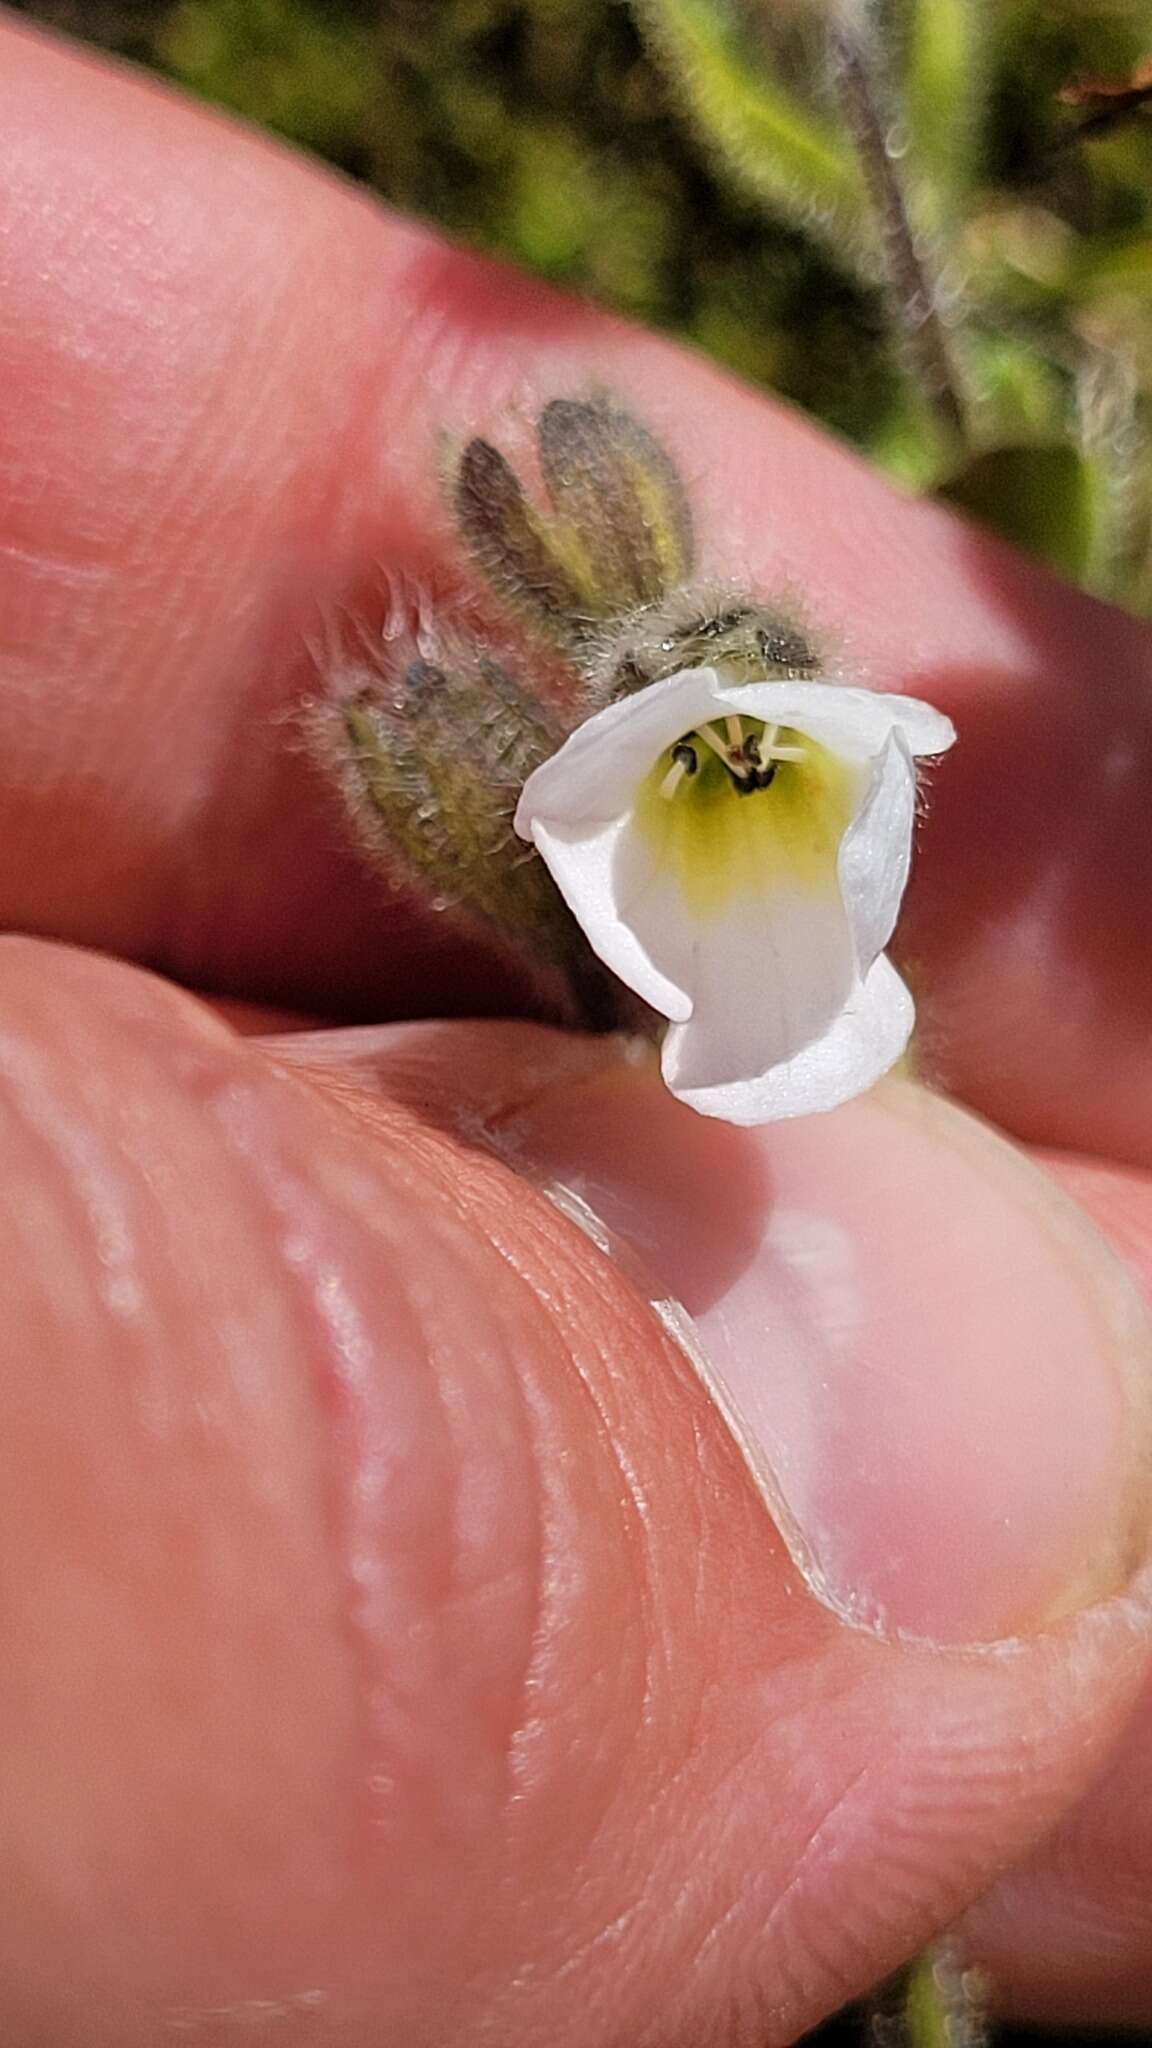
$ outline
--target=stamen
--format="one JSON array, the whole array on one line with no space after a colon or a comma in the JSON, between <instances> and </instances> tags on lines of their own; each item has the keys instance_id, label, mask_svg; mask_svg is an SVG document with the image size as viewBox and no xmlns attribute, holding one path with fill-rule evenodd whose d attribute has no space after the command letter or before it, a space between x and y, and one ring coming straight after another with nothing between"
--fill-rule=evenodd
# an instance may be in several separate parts
<instances>
[{"instance_id":1,"label":"stamen","mask_svg":"<svg viewBox=\"0 0 1152 2048\"><path fill-rule=\"evenodd\" d=\"M780 762L798 762L806 759L807 749L799 746L777 744L778 723L766 725L761 734L751 733L745 736L742 719L738 714L725 717L725 739L721 737L714 725L703 724L694 730L693 738L704 742L724 764L739 795L770 787ZM667 793L672 795L680 780L676 777ZM671 775L670 771L661 788L666 788ZM677 757L677 749L673 749L673 759Z\"/></svg>"},{"instance_id":2,"label":"stamen","mask_svg":"<svg viewBox=\"0 0 1152 2048\"><path fill-rule=\"evenodd\" d=\"M692 776L697 772L698 762L694 748L686 742L680 742L672 748L672 765L664 777L660 786L660 794L667 799L671 799L675 794L682 780L687 776Z\"/></svg>"},{"instance_id":3,"label":"stamen","mask_svg":"<svg viewBox=\"0 0 1152 2048\"><path fill-rule=\"evenodd\" d=\"M731 750L727 743L720 738L713 728L707 725L702 725L696 729L696 736L704 741L717 755L727 768L731 768Z\"/></svg>"},{"instance_id":4,"label":"stamen","mask_svg":"<svg viewBox=\"0 0 1152 2048\"><path fill-rule=\"evenodd\" d=\"M780 730L778 722L765 726L759 745L758 760L766 762L799 761L806 757L806 749L798 746L781 746L777 744L777 736Z\"/></svg>"}]
</instances>

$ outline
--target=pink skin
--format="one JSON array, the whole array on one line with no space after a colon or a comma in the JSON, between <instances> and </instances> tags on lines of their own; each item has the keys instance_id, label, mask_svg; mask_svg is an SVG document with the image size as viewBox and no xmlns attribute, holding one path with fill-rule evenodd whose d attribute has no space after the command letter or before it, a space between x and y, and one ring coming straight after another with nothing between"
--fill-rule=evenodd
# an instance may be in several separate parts
<instances>
[{"instance_id":1,"label":"pink skin","mask_svg":"<svg viewBox=\"0 0 1152 2048\"><path fill-rule=\"evenodd\" d=\"M275 1008L379 1019L524 1005L512 974L384 893L342 848L332 809L276 719L307 687L306 639L384 563L448 592L461 578L434 483L437 429L496 431L513 448L542 398L600 381L633 398L685 464L713 569L795 590L869 680L930 697L957 719L901 938L923 1004L926 1069L1048 1160L1152 1292L1152 1104L1147 1073L1148 635L935 510L904 501L818 433L666 346L449 250L284 154L139 83L9 26L1 33L0 890L12 939L0 958L0 1124L10 1201L1 1207L0 1624L0 2036L48 2048L143 2048L182 2027L212 2047L267 2012L282 2043L714 2048L788 2040L984 1896L969 1924L1007 2002L1052 2016L1152 2018L1152 1843L1148 1596L1149 1338L1102 1245L1005 1141L902 1083L833 1117L758 1136L694 1121L615 1053L526 1023L424 1025L255 1040L126 962L144 963L254 1007L237 1021L278 1030ZM749 1430L780 1536L716 1409L648 1302L678 1291ZM620 1249L612 1260L542 1192L550 1182L595 1208Z\"/></svg>"}]
</instances>

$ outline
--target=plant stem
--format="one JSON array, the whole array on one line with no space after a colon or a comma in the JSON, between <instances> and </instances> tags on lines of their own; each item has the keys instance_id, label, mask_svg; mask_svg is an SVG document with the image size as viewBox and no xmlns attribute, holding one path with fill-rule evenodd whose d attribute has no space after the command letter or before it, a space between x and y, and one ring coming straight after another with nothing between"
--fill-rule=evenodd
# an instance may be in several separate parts
<instances>
[{"instance_id":1,"label":"plant stem","mask_svg":"<svg viewBox=\"0 0 1152 2048\"><path fill-rule=\"evenodd\" d=\"M868 2048L987 2048L990 2040L984 1982L979 1973L964 1964L954 1943L945 1935L903 1970L873 2001L868 2019Z\"/></svg>"},{"instance_id":2,"label":"plant stem","mask_svg":"<svg viewBox=\"0 0 1152 2048\"><path fill-rule=\"evenodd\" d=\"M893 146L894 126L885 103L888 94L866 15L853 21L845 7L830 35L830 58L839 96L879 224L889 288L910 368L954 455L961 453L968 444L966 416L952 354L939 309L938 291L912 223Z\"/></svg>"}]
</instances>

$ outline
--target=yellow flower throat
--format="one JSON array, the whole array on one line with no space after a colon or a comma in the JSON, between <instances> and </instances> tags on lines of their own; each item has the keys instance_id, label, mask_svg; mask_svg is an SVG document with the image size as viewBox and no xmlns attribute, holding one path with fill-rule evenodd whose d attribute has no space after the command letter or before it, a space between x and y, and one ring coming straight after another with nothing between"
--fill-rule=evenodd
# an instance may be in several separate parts
<instances>
[{"instance_id":1,"label":"yellow flower throat","mask_svg":"<svg viewBox=\"0 0 1152 2048\"><path fill-rule=\"evenodd\" d=\"M860 771L806 735L741 715L722 718L693 729L660 755L641 785L634 816L643 837L658 850L660 865L675 876L688 909L695 914L718 914L745 892L762 896L777 885L816 892L835 887L839 844L855 810Z\"/></svg>"}]
</instances>

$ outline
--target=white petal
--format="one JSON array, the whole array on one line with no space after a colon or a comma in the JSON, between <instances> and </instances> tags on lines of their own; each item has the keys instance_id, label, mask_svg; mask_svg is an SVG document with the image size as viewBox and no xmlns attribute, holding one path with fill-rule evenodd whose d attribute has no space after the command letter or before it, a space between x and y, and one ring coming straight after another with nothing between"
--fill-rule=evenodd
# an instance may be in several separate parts
<instances>
[{"instance_id":1,"label":"white petal","mask_svg":"<svg viewBox=\"0 0 1152 2048\"><path fill-rule=\"evenodd\" d=\"M745 897L724 917L696 927L690 987L695 1002L689 1021L676 1023L665 1037L662 1065L668 1086L684 1099L744 1085L787 1063L830 1029L849 999L858 974L848 917L835 887L820 891L783 888L779 880L760 897Z\"/></svg>"},{"instance_id":2,"label":"white petal","mask_svg":"<svg viewBox=\"0 0 1152 2048\"><path fill-rule=\"evenodd\" d=\"M596 828L533 821L533 835L539 851L595 953L621 980L664 1016L677 1021L688 1018L693 1008L686 979L691 973L691 928L675 878L664 868L659 847L650 847L634 829L628 815Z\"/></svg>"},{"instance_id":3,"label":"white petal","mask_svg":"<svg viewBox=\"0 0 1152 2048\"><path fill-rule=\"evenodd\" d=\"M587 826L608 824L632 807L638 786L661 753L699 723L709 721L723 706L716 674L709 668L682 672L612 704L583 723L556 752L526 779L513 822L521 838L534 839L537 820Z\"/></svg>"},{"instance_id":4,"label":"white petal","mask_svg":"<svg viewBox=\"0 0 1152 2048\"><path fill-rule=\"evenodd\" d=\"M869 759L880 752L894 729L901 733L912 755L934 755L946 751L956 738L952 721L925 703L910 697L818 682L753 683L726 688L720 693L726 709L741 710L766 722L794 727L847 759Z\"/></svg>"},{"instance_id":5,"label":"white petal","mask_svg":"<svg viewBox=\"0 0 1152 2048\"><path fill-rule=\"evenodd\" d=\"M860 810L846 832L838 854L838 876L855 944L858 973L865 975L890 938L896 922L910 867L916 796L915 766L899 728L894 730L874 767L871 783Z\"/></svg>"},{"instance_id":6,"label":"white petal","mask_svg":"<svg viewBox=\"0 0 1152 2048\"><path fill-rule=\"evenodd\" d=\"M692 1025L674 1025L666 1036L663 1061L665 1077L674 1093L699 1112L742 1125L752 1125L834 1109L874 1084L902 1056L912 1029L914 1010L911 995L883 953L824 1035L785 1062L752 1078L695 1087L677 1086L669 1070L676 1067L675 1044Z\"/></svg>"}]
</instances>

